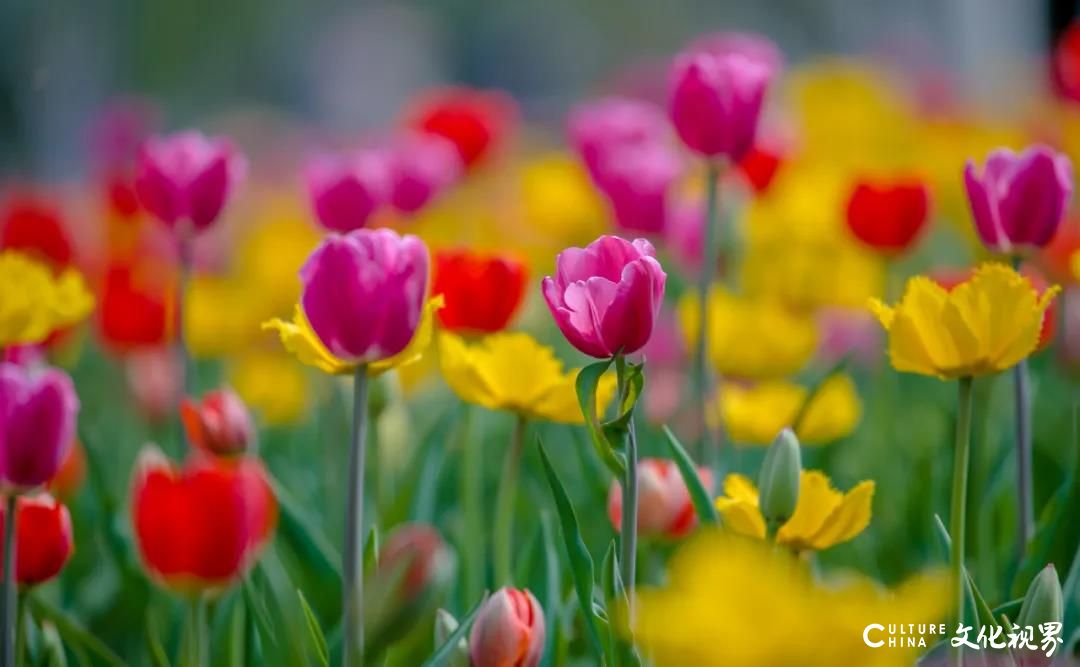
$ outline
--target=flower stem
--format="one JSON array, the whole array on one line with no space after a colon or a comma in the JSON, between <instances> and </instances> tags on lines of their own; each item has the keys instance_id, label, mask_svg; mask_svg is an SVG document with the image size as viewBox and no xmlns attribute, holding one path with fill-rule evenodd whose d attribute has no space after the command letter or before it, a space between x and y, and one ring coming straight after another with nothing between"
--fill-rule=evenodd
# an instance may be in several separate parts
<instances>
[{"instance_id":1,"label":"flower stem","mask_svg":"<svg viewBox=\"0 0 1080 667\"><path fill-rule=\"evenodd\" d=\"M17 597L15 574L16 564L16 510L17 494L9 493L5 499L5 506L3 542L3 574L2 597L0 601L0 627L2 631L0 638L0 654L2 667L14 667L15 660Z\"/></svg>"},{"instance_id":2,"label":"flower stem","mask_svg":"<svg viewBox=\"0 0 1080 667\"><path fill-rule=\"evenodd\" d=\"M1018 556L1022 557L1028 543L1033 538L1034 524L1032 466L1032 437L1030 387L1030 379L1027 360L1023 358L1012 370L1014 390L1015 438L1015 449L1017 476L1018 516L1017 550ZM1021 256L1017 255L1012 260L1013 268L1019 272L1022 261Z\"/></svg>"},{"instance_id":3,"label":"flower stem","mask_svg":"<svg viewBox=\"0 0 1080 667\"><path fill-rule=\"evenodd\" d=\"M189 226L182 225L177 232L179 272L176 295L175 314L176 332L174 346L177 366L182 376L182 394L178 399L193 395L194 389L193 367L186 338L183 312L185 299L189 284L192 267L192 237ZM183 421L177 417L175 421L178 452L186 452L187 446Z\"/></svg>"},{"instance_id":4,"label":"flower stem","mask_svg":"<svg viewBox=\"0 0 1080 667\"><path fill-rule=\"evenodd\" d=\"M366 365L359 365L355 371L354 382L353 418L349 457L343 574L344 607L342 632L343 640L343 666L348 667L360 667L363 663L363 580L362 561L364 532L362 527L363 517L365 444L367 429L367 404L368 382Z\"/></svg>"},{"instance_id":5,"label":"flower stem","mask_svg":"<svg viewBox=\"0 0 1080 667\"><path fill-rule=\"evenodd\" d=\"M464 601L466 605L476 604L483 593L486 568L486 559L483 486L483 470L484 464L482 440L473 435L473 408L465 403L459 433L462 458L462 469L460 473L460 494L462 499L464 519L464 529L461 541L464 573L463 580Z\"/></svg>"},{"instance_id":6,"label":"flower stem","mask_svg":"<svg viewBox=\"0 0 1080 667\"><path fill-rule=\"evenodd\" d=\"M187 649L187 660L190 667L207 667L207 650L206 605L202 595L196 595L190 599L188 608Z\"/></svg>"},{"instance_id":7,"label":"flower stem","mask_svg":"<svg viewBox=\"0 0 1080 667\"><path fill-rule=\"evenodd\" d=\"M621 577L626 590L629 604L629 617L633 626L635 604L633 591L636 577L638 494L637 465L638 459L636 433L632 414L629 420L625 451L626 465L622 488L622 518L620 532L620 561ZM620 411L629 389L626 379L626 365L625 358L621 353L616 355L615 360L617 375L617 393Z\"/></svg>"},{"instance_id":8,"label":"flower stem","mask_svg":"<svg viewBox=\"0 0 1080 667\"><path fill-rule=\"evenodd\" d=\"M972 418L972 377L964 377L959 380L958 402L956 424L950 527L952 546L950 554L950 567L957 621L962 622L964 615L965 598L964 591L964 564L965 550L967 490ZM954 649L952 660L953 665L959 666L963 664L962 646Z\"/></svg>"},{"instance_id":9,"label":"flower stem","mask_svg":"<svg viewBox=\"0 0 1080 667\"><path fill-rule=\"evenodd\" d=\"M698 425L700 436L699 457L713 452L712 434L709 429L707 415L710 384L708 350L708 295L716 266L718 249L716 238L719 214L718 198L719 163L710 160L706 165L706 221L702 255L697 292L699 308L699 328L694 357L694 377L695 391L698 401Z\"/></svg>"},{"instance_id":10,"label":"flower stem","mask_svg":"<svg viewBox=\"0 0 1080 667\"><path fill-rule=\"evenodd\" d=\"M525 430L527 423L526 417L519 414L516 418L514 428L499 484L496 499L494 537L496 586L505 586L513 584L512 577L512 548L514 504Z\"/></svg>"}]
</instances>

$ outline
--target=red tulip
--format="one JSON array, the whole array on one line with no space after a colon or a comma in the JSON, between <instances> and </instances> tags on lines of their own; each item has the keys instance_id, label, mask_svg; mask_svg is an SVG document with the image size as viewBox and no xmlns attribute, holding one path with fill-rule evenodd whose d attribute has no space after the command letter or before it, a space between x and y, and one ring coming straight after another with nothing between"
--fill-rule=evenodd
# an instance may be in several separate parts
<instances>
[{"instance_id":1,"label":"red tulip","mask_svg":"<svg viewBox=\"0 0 1080 667\"><path fill-rule=\"evenodd\" d=\"M755 146L739 161L738 168L755 193L761 193L766 191L773 180L781 164L781 154L777 151Z\"/></svg>"},{"instance_id":2,"label":"red tulip","mask_svg":"<svg viewBox=\"0 0 1080 667\"><path fill-rule=\"evenodd\" d=\"M471 168L481 162L506 140L512 129L517 115L516 103L507 94L495 91L484 91L460 87L453 87L430 92L416 104L409 116L408 125L418 130L444 137L455 145L466 168Z\"/></svg>"},{"instance_id":3,"label":"red tulip","mask_svg":"<svg viewBox=\"0 0 1080 667\"><path fill-rule=\"evenodd\" d=\"M118 352L125 352L135 348L161 345L170 341L177 325L171 308L175 300L175 284L171 271L163 273L158 260L141 257L137 259L112 261L106 268L100 296L98 322L100 335L107 346Z\"/></svg>"},{"instance_id":4,"label":"red tulip","mask_svg":"<svg viewBox=\"0 0 1080 667\"><path fill-rule=\"evenodd\" d=\"M4 205L0 215L0 248L20 250L44 260L58 269L68 266L72 262L73 252L70 238L64 226L59 209L48 200L31 195L18 195L10 198Z\"/></svg>"},{"instance_id":5,"label":"red tulip","mask_svg":"<svg viewBox=\"0 0 1080 667\"><path fill-rule=\"evenodd\" d=\"M669 460L647 458L640 462L638 468L639 503L637 525L639 532L643 535L656 537L679 538L689 533L697 524L697 517L687 488L675 463ZM613 480L608 499L608 516L616 530L621 530L622 514L622 502L621 485ZM707 469L699 469L699 475L707 490L712 488L712 475Z\"/></svg>"},{"instance_id":6,"label":"red tulip","mask_svg":"<svg viewBox=\"0 0 1080 667\"><path fill-rule=\"evenodd\" d=\"M472 667L535 667L543 656L545 639L545 627L543 610L534 596L528 590L505 587L499 590L484 603L474 622L469 639L469 648Z\"/></svg>"},{"instance_id":7,"label":"red tulip","mask_svg":"<svg viewBox=\"0 0 1080 667\"><path fill-rule=\"evenodd\" d=\"M32 585L44 582L56 576L68 561L74 550L73 530L68 508L48 494L42 493L34 495L18 497L16 507L16 580L21 585ZM0 535L4 529L6 514L4 508L0 506Z\"/></svg>"},{"instance_id":8,"label":"red tulip","mask_svg":"<svg viewBox=\"0 0 1080 667\"><path fill-rule=\"evenodd\" d=\"M1052 61L1052 81L1058 93L1064 98L1071 101L1080 101L1080 21L1074 21L1063 33L1054 49Z\"/></svg>"},{"instance_id":9,"label":"red tulip","mask_svg":"<svg viewBox=\"0 0 1080 667\"><path fill-rule=\"evenodd\" d=\"M241 454L251 448L254 443L255 429L250 413L242 400L235 392L227 388L208 392L199 403L186 398L180 404L181 416L189 441L205 453L223 456Z\"/></svg>"},{"instance_id":10,"label":"red tulip","mask_svg":"<svg viewBox=\"0 0 1080 667\"><path fill-rule=\"evenodd\" d=\"M910 248L927 222L929 207L929 193L925 184L917 179L909 178L888 182L876 182L865 180L858 182L848 201L847 212L848 225L854 235L865 244L883 254L896 255Z\"/></svg>"},{"instance_id":11,"label":"red tulip","mask_svg":"<svg viewBox=\"0 0 1080 667\"><path fill-rule=\"evenodd\" d=\"M258 459L248 456L229 460L196 454L180 470L153 447L140 454L135 471L132 490L133 526L141 558L149 573L164 586L177 591L194 591L223 588L243 576L254 563L272 533L277 517L277 504L265 469Z\"/></svg>"},{"instance_id":12,"label":"red tulip","mask_svg":"<svg viewBox=\"0 0 1080 667\"><path fill-rule=\"evenodd\" d=\"M522 263L510 257L484 255L464 250L448 250L435 253L435 270L432 291L434 295L443 294L446 304L438 313L441 324L448 330L490 333L505 329L523 299L527 273Z\"/></svg>"}]
</instances>

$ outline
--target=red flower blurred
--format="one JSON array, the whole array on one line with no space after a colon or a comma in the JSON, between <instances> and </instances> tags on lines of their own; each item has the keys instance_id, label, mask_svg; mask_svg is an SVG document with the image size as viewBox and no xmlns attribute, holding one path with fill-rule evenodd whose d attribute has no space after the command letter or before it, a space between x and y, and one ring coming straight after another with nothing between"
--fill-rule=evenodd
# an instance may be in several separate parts
<instances>
[{"instance_id":1,"label":"red flower blurred","mask_svg":"<svg viewBox=\"0 0 1080 667\"><path fill-rule=\"evenodd\" d=\"M61 217L59 208L46 199L28 194L17 194L8 199L0 212L0 249L17 249L47 262L57 269L62 269L71 263L73 256L71 241Z\"/></svg>"},{"instance_id":2,"label":"red flower blurred","mask_svg":"<svg viewBox=\"0 0 1080 667\"><path fill-rule=\"evenodd\" d=\"M1080 101L1080 21L1074 21L1062 34L1053 52L1051 67L1051 78L1055 88L1062 97L1074 101Z\"/></svg>"},{"instance_id":3,"label":"red flower blurred","mask_svg":"<svg viewBox=\"0 0 1080 667\"><path fill-rule=\"evenodd\" d=\"M56 576L67 562L74 550L74 544L71 520L68 508L47 494L43 493L30 496L19 496L16 506L16 581L22 585L32 585L44 582ZM6 520L6 511L0 506L0 533L2 533Z\"/></svg>"},{"instance_id":4,"label":"red flower blurred","mask_svg":"<svg viewBox=\"0 0 1080 667\"><path fill-rule=\"evenodd\" d=\"M461 249L436 252L432 293L444 295L445 305L438 313L441 324L448 329L456 331L492 333L505 328L521 303L526 283L526 268L520 261L504 256L488 256Z\"/></svg>"},{"instance_id":5,"label":"red flower blurred","mask_svg":"<svg viewBox=\"0 0 1080 667\"><path fill-rule=\"evenodd\" d=\"M277 504L265 469L259 460L249 456L229 460L197 455L179 469L156 449L150 448L142 453L136 466L132 490L133 526L143 563L154 578L170 589L181 591L195 591L224 587L243 576L257 558L273 531L277 517Z\"/></svg>"},{"instance_id":6,"label":"red flower blurred","mask_svg":"<svg viewBox=\"0 0 1080 667\"><path fill-rule=\"evenodd\" d=\"M1077 282L1077 278L1074 274L1072 268L1072 258L1080 249L1080 219L1069 217L1062 222L1050 243L1042 249L1039 255L1039 265L1045 269L1049 277L1055 281L1068 284Z\"/></svg>"},{"instance_id":7,"label":"red flower blurred","mask_svg":"<svg viewBox=\"0 0 1080 667\"><path fill-rule=\"evenodd\" d=\"M86 473L86 454L82 443L76 440L69 449L61 464L60 468L47 485L48 490L63 499L70 499L75 495L81 485Z\"/></svg>"},{"instance_id":8,"label":"red flower blurred","mask_svg":"<svg viewBox=\"0 0 1080 667\"><path fill-rule=\"evenodd\" d=\"M1054 299L1044 313L1040 337L1036 351L1044 350L1054 339L1056 333L1061 299ZM930 278L947 290L951 291L971 277L972 269L939 268L930 273ZM1046 279L1032 266L1026 264L1020 267L1020 273L1029 280L1034 288L1040 295L1050 286Z\"/></svg>"},{"instance_id":9,"label":"red flower blurred","mask_svg":"<svg viewBox=\"0 0 1080 667\"><path fill-rule=\"evenodd\" d=\"M756 193L761 193L767 190L781 165L781 156L779 152L755 146L740 160L737 166L740 172Z\"/></svg>"},{"instance_id":10,"label":"red flower blurred","mask_svg":"<svg viewBox=\"0 0 1080 667\"><path fill-rule=\"evenodd\" d=\"M513 128L517 114L516 102L508 95L497 91L485 91L461 87L452 87L431 91L420 99L407 116L407 124L415 129L444 137L455 145L466 168L471 168L480 162L506 140Z\"/></svg>"},{"instance_id":11,"label":"red flower blurred","mask_svg":"<svg viewBox=\"0 0 1080 667\"><path fill-rule=\"evenodd\" d=\"M638 469L639 501L637 523L638 530L644 536L675 539L686 535L696 527L698 521L689 492L675 463L667 459L645 458L640 461ZM618 481L613 481L609 490L608 503L608 516L615 530L621 531L622 513L622 501L621 486ZM713 484L711 471L699 467L698 473L707 490L711 491Z\"/></svg>"},{"instance_id":12,"label":"red flower blurred","mask_svg":"<svg viewBox=\"0 0 1080 667\"><path fill-rule=\"evenodd\" d=\"M180 415L189 441L203 452L220 456L229 456L243 453L250 450L254 444L255 427L247 407L237 394L230 389L226 388L207 392L199 402L185 397L180 404Z\"/></svg>"},{"instance_id":13,"label":"red flower blurred","mask_svg":"<svg viewBox=\"0 0 1080 667\"><path fill-rule=\"evenodd\" d=\"M175 295L175 282L171 268L163 271L161 263L152 259L133 258L129 260L114 260L106 266L100 294L98 323L100 335L105 343L117 352L126 352L135 348L161 345L171 340L176 328L176 320L174 311Z\"/></svg>"},{"instance_id":14,"label":"red flower blurred","mask_svg":"<svg viewBox=\"0 0 1080 667\"><path fill-rule=\"evenodd\" d=\"M872 181L864 179L858 182L848 202L847 211L848 226L856 237L868 246L885 255L896 255L910 248L927 222L929 209L929 193L925 183L915 178L902 178L891 181Z\"/></svg>"}]
</instances>

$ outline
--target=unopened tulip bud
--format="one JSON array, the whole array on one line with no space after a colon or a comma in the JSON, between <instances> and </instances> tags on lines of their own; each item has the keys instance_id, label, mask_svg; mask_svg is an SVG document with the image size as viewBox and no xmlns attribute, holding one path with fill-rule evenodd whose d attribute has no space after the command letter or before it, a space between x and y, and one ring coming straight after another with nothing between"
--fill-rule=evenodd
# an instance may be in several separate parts
<instances>
[{"instance_id":1,"label":"unopened tulip bud","mask_svg":"<svg viewBox=\"0 0 1080 667\"><path fill-rule=\"evenodd\" d=\"M537 600L529 591L506 587L499 590L486 601L477 616L470 634L469 645L472 667L535 667L543 655L545 640L545 630L543 610Z\"/></svg>"},{"instance_id":2,"label":"unopened tulip bud","mask_svg":"<svg viewBox=\"0 0 1080 667\"><path fill-rule=\"evenodd\" d=\"M771 529L780 526L790 518L794 512L798 501L801 466L800 444L792 429L786 428L780 432L767 452L761 470L759 482L759 503L762 514Z\"/></svg>"},{"instance_id":3,"label":"unopened tulip bud","mask_svg":"<svg viewBox=\"0 0 1080 667\"><path fill-rule=\"evenodd\" d=\"M640 462L637 470L639 502L637 525L639 533L644 536L674 539L685 536L697 526L697 516L692 503L689 492L676 464L670 460L647 458ZM621 530L622 512L622 502L621 485L616 481L611 484L608 499L608 515L616 531ZM707 490L712 488L711 471L701 468L697 472Z\"/></svg>"},{"instance_id":4,"label":"unopened tulip bud","mask_svg":"<svg viewBox=\"0 0 1080 667\"><path fill-rule=\"evenodd\" d=\"M16 580L20 585L29 586L47 581L58 575L73 553L74 543L71 519L68 508L45 492L34 495L18 497L16 507ZM0 507L0 531L7 519L4 510Z\"/></svg>"},{"instance_id":5,"label":"unopened tulip bud","mask_svg":"<svg viewBox=\"0 0 1080 667\"><path fill-rule=\"evenodd\" d=\"M255 430L251 416L243 401L231 389L220 389L206 393L200 402L195 402L185 398L181 405L181 415L188 438L194 446L205 452L220 456L227 456L240 454L250 449L254 443Z\"/></svg>"},{"instance_id":6,"label":"unopened tulip bud","mask_svg":"<svg viewBox=\"0 0 1080 667\"><path fill-rule=\"evenodd\" d=\"M1027 590L1018 615L1015 622L1022 627L1028 626L1037 627L1042 623L1055 622L1061 623L1063 616L1063 601L1061 584L1056 569L1053 564L1048 564L1034 579Z\"/></svg>"},{"instance_id":7,"label":"unopened tulip bud","mask_svg":"<svg viewBox=\"0 0 1080 667\"><path fill-rule=\"evenodd\" d=\"M434 628L434 644L436 648L443 646L458 628L459 624L452 614L440 608L436 612ZM462 637L457 643L445 664L449 667L471 667L466 638Z\"/></svg>"}]
</instances>

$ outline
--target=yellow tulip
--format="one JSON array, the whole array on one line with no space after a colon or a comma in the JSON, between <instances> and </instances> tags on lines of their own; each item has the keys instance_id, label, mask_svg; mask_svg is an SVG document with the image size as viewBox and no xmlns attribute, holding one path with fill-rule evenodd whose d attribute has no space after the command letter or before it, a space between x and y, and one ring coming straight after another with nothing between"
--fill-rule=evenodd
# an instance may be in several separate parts
<instances>
[{"instance_id":1,"label":"yellow tulip","mask_svg":"<svg viewBox=\"0 0 1080 667\"><path fill-rule=\"evenodd\" d=\"M870 302L872 310L888 333L888 350L894 369L947 379L990 374L1009 368L1025 358L1035 350L1038 343L1045 311L1060 288L1054 285L1040 295L1028 279L1003 264L989 263L979 267L971 278L949 291L926 277L918 276L909 280L901 301L893 308L875 299Z\"/></svg>"},{"instance_id":2,"label":"yellow tulip","mask_svg":"<svg viewBox=\"0 0 1080 667\"><path fill-rule=\"evenodd\" d=\"M336 375L349 375L356 371L356 366L333 355L321 342L309 324L301 306L297 303L291 323L277 318L263 323L262 329L276 331L284 348L303 364L314 367L326 373ZM431 344L434 328L434 314L443 304L443 297L439 295L428 300L424 308L419 325L412 339L402 351L392 357L368 364L368 376L374 377L393 369L415 363L426 353Z\"/></svg>"},{"instance_id":3,"label":"yellow tulip","mask_svg":"<svg viewBox=\"0 0 1080 667\"><path fill-rule=\"evenodd\" d=\"M784 380L762 382L749 386L727 382L719 393L719 403L725 431L735 444L769 445L784 426L793 426L800 443L810 445L826 444L850 435L860 421L862 408L854 383L848 375L835 375L823 382L805 407L808 389Z\"/></svg>"},{"instance_id":4,"label":"yellow tulip","mask_svg":"<svg viewBox=\"0 0 1080 667\"><path fill-rule=\"evenodd\" d=\"M9 250L0 253L0 346L41 343L54 331L71 326L88 316L94 305L94 298L87 289L82 276L75 269L67 269L56 277L49 267L19 252Z\"/></svg>"},{"instance_id":5,"label":"yellow tulip","mask_svg":"<svg viewBox=\"0 0 1080 667\"><path fill-rule=\"evenodd\" d=\"M868 624L916 624L928 632L918 637L929 647L941 639L939 626L948 610L945 576L935 573L917 575L891 591L861 577L847 576L842 580L819 583L798 560L781 551L720 531L704 532L682 546L670 560L668 575L663 586L639 588L633 637L645 658L657 667L725 667L733 665L750 667L858 665L864 667L913 664L920 649L903 646L871 648L864 643L863 632ZM628 632L625 609L616 612L623 633ZM929 635L928 624L934 624L936 635Z\"/></svg>"},{"instance_id":6,"label":"yellow tulip","mask_svg":"<svg viewBox=\"0 0 1080 667\"><path fill-rule=\"evenodd\" d=\"M824 473L814 470L803 470L800 476L799 494L795 512L787 522L782 525L776 535L776 542L796 552L824 549L853 539L868 526L871 516L871 504L875 486L873 481L862 481L845 494L833 488L830 480ZM745 536L764 539L766 535L766 523L759 509L758 490L747 477L737 474L729 474L724 481L724 495L715 502L728 529Z\"/></svg>"},{"instance_id":7,"label":"yellow tulip","mask_svg":"<svg viewBox=\"0 0 1080 667\"><path fill-rule=\"evenodd\" d=\"M813 319L793 313L779 303L766 299L753 299L738 297L718 287L713 287L708 299L709 356L717 371L723 375L744 378L770 378L787 376L801 369L812 355L817 345L817 331ZM687 292L678 303L678 313L688 348L694 348L700 326L700 308L695 295Z\"/></svg>"},{"instance_id":8,"label":"yellow tulip","mask_svg":"<svg viewBox=\"0 0 1080 667\"><path fill-rule=\"evenodd\" d=\"M441 331L438 336L439 362L444 379L461 400L491 409L509 411L531 418L570 424L582 424L584 420L576 396L575 385L578 370L565 371L552 348L543 346L528 334L503 332L486 336L473 343L468 343L457 335ZM601 380L598 391L598 410L603 411L614 395L615 379L610 373Z\"/></svg>"}]
</instances>

